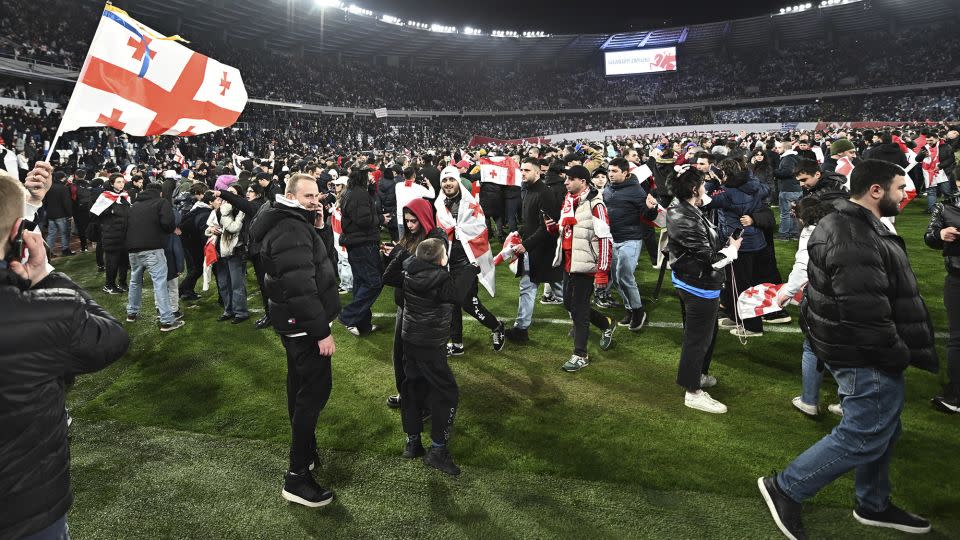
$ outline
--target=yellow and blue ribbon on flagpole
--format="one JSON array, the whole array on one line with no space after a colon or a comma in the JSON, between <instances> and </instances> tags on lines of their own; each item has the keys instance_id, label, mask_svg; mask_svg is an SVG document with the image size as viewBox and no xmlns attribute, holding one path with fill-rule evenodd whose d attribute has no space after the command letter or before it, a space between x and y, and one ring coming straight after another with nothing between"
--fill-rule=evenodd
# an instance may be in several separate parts
<instances>
[{"instance_id":1,"label":"yellow and blue ribbon on flagpole","mask_svg":"<svg viewBox=\"0 0 960 540\"><path fill-rule=\"evenodd\" d=\"M132 24L128 19L133 20L124 10L115 7L108 2L104 9L103 16L108 18L116 22L134 34L143 42L145 35L153 40L168 41L177 41L185 43L190 43L178 35L168 37L155 34L138 23L139 29ZM145 53L143 56L143 62L137 77L143 78L148 70L150 62L150 50L148 45L144 42Z\"/></svg>"}]
</instances>

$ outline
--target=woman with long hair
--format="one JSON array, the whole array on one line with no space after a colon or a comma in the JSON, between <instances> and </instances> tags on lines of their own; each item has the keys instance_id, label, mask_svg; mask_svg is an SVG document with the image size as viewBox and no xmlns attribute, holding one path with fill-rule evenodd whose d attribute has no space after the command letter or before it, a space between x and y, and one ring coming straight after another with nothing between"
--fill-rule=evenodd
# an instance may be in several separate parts
<instances>
[{"instance_id":1,"label":"woman with long hair","mask_svg":"<svg viewBox=\"0 0 960 540\"><path fill-rule=\"evenodd\" d=\"M403 209L403 218L404 230L398 243L392 249L384 250L389 259L383 278L384 284L395 287L395 301L397 308L393 355L397 393L387 398L387 405L392 408L400 408L400 388L405 377L403 367L403 349L401 336L403 312L403 264L415 252L418 245L427 238L446 239L443 231L435 226L433 207L425 199L417 198L407 204Z\"/></svg>"},{"instance_id":2,"label":"woman with long hair","mask_svg":"<svg viewBox=\"0 0 960 540\"><path fill-rule=\"evenodd\" d=\"M206 235L210 237L216 237L218 260L215 267L218 287L224 306L224 311L217 321L231 320L236 325L248 319L246 280L244 253L244 245L241 233L246 216L242 211L233 207L230 203L218 198L221 202L208 216ZM240 198L239 185L235 183L225 188Z\"/></svg>"},{"instance_id":3,"label":"woman with long hair","mask_svg":"<svg viewBox=\"0 0 960 540\"><path fill-rule=\"evenodd\" d=\"M757 147L751 153L749 159L748 167L751 175L759 180L769 188L769 195L763 201L768 205L772 204L775 189L773 171L772 166L763 147Z\"/></svg>"}]
</instances>

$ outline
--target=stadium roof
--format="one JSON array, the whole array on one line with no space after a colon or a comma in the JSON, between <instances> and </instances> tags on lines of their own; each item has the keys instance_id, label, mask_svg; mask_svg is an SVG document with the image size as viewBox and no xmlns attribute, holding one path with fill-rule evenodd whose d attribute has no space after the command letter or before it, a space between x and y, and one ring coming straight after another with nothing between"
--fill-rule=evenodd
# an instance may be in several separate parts
<instances>
[{"instance_id":1,"label":"stadium roof","mask_svg":"<svg viewBox=\"0 0 960 540\"><path fill-rule=\"evenodd\" d=\"M398 2L398 20L387 22L383 13L365 12L363 8L327 1L342 6L321 8L316 0L118 0L116 4L161 32L182 34L187 37L228 35L244 45L282 51L328 54L340 53L351 56L392 55L427 60L509 62L573 62L587 60L601 50L678 45L687 53L702 53L726 48L744 48L768 45L776 38L783 42L820 40L832 35L942 21L960 21L960 3L953 0L840 0L848 3L838 5L798 4L796 12L771 14L742 19L627 33L500 37L466 34L463 28L430 28L431 21L413 21L402 18L403 2Z\"/></svg>"}]
</instances>

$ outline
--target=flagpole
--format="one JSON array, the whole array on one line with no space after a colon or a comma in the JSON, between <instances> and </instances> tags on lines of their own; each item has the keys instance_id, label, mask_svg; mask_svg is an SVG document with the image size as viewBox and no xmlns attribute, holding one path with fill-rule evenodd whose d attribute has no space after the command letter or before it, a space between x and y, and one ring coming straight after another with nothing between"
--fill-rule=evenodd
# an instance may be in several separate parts
<instances>
[{"instance_id":1,"label":"flagpole","mask_svg":"<svg viewBox=\"0 0 960 540\"><path fill-rule=\"evenodd\" d=\"M78 84L82 80L87 64L92 46L93 38L92 38L83 64L79 73L70 97L66 105L59 125L44 160L49 163L60 137L63 133L63 121L67 116L68 111L77 90ZM105 8L113 4L108 0L105 4ZM96 30L94 37L96 37ZM97 28L99 29L99 24Z\"/></svg>"}]
</instances>

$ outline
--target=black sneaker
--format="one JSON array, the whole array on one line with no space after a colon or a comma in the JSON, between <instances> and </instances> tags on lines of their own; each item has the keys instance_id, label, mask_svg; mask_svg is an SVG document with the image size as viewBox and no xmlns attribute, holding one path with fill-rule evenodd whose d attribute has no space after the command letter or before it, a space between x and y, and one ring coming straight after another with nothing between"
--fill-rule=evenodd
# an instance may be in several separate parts
<instances>
[{"instance_id":1,"label":"black sneaker","mask_svg":"<svg viewBox=\"0 0 960 540\"><path fill-rule=\"evenodd\" d=\"M646 311L642 309L633 310L633 317L629 325L629 331L640 331L644 326L647 320L647 316Z\"/></svg>"},{"instance_id":2,"label":"black sneaker","mask_svg":"<svg viewBox=\"0 0 960 540\"><path fill-rule=\"evenodd\" d=\"M138 315L134 313L130 313L132 314L127 314L126 318L126 322L132 323L137 321L138 317Z\"/></svg>"},{"instance_id":3,"label":"black sneaker","mask_svg":"<svg viewBox=\"0 0 960 540\"><path fill-rule=\"evenodd\" d=\"M890 503L884 512L875 512L865 509L859 505L853 512L854 518L862 524L871 526L895 529L904 532L916 534L928 533L931 529L930 521L906 511Z\"/></svg>"},{"instance_id":4,"label":"black sneaker","mask_svg":"<svg viewBox=\"0 0 960 540\"><path fill-rule=\"evenodd\" d=\"M239 316L234 318L231 322L233 324L240 324L246 321L251 317L247 316Z\"/></svg>"},{"instance_id":5,"label":"black sneaker","mask_svg":"<svg viewBox=\"0 0 960 540\"><path fill-rule=\"evenodd\" d=\"M413 440L409 440L406 442L404 451L401 456L408 459L413 459L419 457L424 456L426 452L422 444L421 439L418 438Z\"/></svg>"},{"instance_id":6,"label":"black sneaker","mask_svg":"<svg viewBox=\"0 0 960 540\"><path fill-rule=\"evenodd\" d=\"M960 398L952 397L937 396L931 399L931 402L935 408L944 412L956 414L960 413Z\"/></svg>"},{"instance_id":7,"label":"black sneaker","mask_svg":"<svg viewBox=\"0 0 960 540\"><path fill-rule=\"evenodd\" d=\"M614 332L617 327L612 318L608 317L608 328L602 332L600 344L600 349L606 351L612 346L613 340L612 340Z\"/></svg>"},{"instance_id":8,"label":"black sneaker","mask_svg":"<svg viewBox=\"0 0 960 540\"><path fill-rule=\"evenodd\" d=\"M802 505L794 501L784 494L777 484L775 475L771 476L758 478L757 482L759 489L778 528L786 537L792 540L802 540L806 538L801 519Z\"/></svg>"},{"instance_id":9,"label":"black sneaker","mask_svg":"<svg viewBox=\"0 0 960 540\"><path fill-rule=\"evenodd\" d=\"M460 474L461 470L454 462L446 446L440 447L432 447L423 458L423 463L428 466L435 468L449 475L456 476Z\"/></svg>"},{"instance_id":10,"label":"black sneaker","mask_svg":"<svg viewBox=\"0 0 960 540\"><path fill-rule=\"evenodd\" d=\"M497 328L492 333L492 344L494 352L498 352L503 349L505 342L505 332L504 325L501 321Z\"/></svg>"},{"instance_id":11,"label":"black sneaker","mask_svg":"<svg viewBox=\"0 0 960 540\"><path fill-rule=\"evenodd\" d=\"M632 320L634 316L632 310L627 310L625 316L618 323L619 326L626 327L630 326Z\"/></svg>"},{"instance_id":12,"label":"black sneaker","mask_svg":"<svg viewBox=\"0 0 960 540\"><path fill-rule=\"evenodd\" d=\"M126 293L128 292L128 288L122 285L118 285L115 289L121 293Z\"/></svg>"},{"instance_id":13,"label":"black sneaker","mask_svg":"<svg viewBox=\"0 0 960 540\"><path fill-rule=\"evenodd\" d=\"M401 407L401 398L399 394L395 395L392 395L387 398L386 403L389 408L393 409L397 409Z\"/></svg>"},{"instance_id":14,"label":"black sneaker","mask_svg":"<svg viewBox=\"0 0 960 540\"><path fill-rule=\"evenodd\" d=\"M309 471L304 471L298 474L288 471L285 476L284 484L281 495L285 500L313 508L324 506L333 501L334 497L333 492L322 487L316 483Z\"/></svg>"},{"instance_id":15,"label":"black sneaker","mask_svg":"<svg viewBox=\"0 0 960 540\"><path fill-rule=\"evenodd\" d=\"M112 295L119 294L119 291L116 289L105 285L102 289L103 292L107 294Z\"/></svg>"},{"instance_id":16,"label":"black sneaker","mask_svg":"<svg viewBox=\"0 0 960 540\"><path fill-rule=\"evenodd\" d=\"M762 320L766 323L775 324L786 324L790 323L792 319L789 314L782 310L776 312L770 313L762 316Z\"/></svg>"},{"instance_id":17,"label":"black sneaker","mask_svg":"<svg viewBox=\"0 0 960 540\"><path fill-rule=\"evenodd\" d=\"M522 343L529 342L529 337L528 330L515 327L512 327L504 331L505 338L511 341Z\"/></svg>"},{"instance_id":18,"label":"black sneaker","mask_svg":"<svg viewBox=\"0 0 960 540\"><path fill-rule=\"evenodd\" d=\"M254 325L256 329L263 329L271 327L271 321L268 315L265 316L257 320Z\"/></svg>"},{"instance_id":19,"label":"black sneaker","mask_svg":"<svg viewBox=\"0 0 960 540\"><path fill-rule=\"evenodd\" d=\"M541 298L540 303L543 305L558 305L563 303L562 299L557 298L556 296L552 294L548 295L544 294Z\"/></svg>"},{"instance_id":20,"label":"black sneaker","mask_svg":"<svg viewBox=\"0 0 960 540\"><path fill-rule=\"evenodd\" d=\"M174 320L174 323L164 324L160 323L160 332L170 332L182 327L186 324L181 320Z\"/></svg>"},{"instance_id":21,"label":"black sneaker","mask_svg":"<svg viewBox=\"0 0 960 540\"><path fill-rule=\"evenodd\" d=\"M230 320L231 320L235 317L231 314L227 314L225 313L220 316L219 316L217 320L218 322L222 322Z\"/></svg>"},{"instance_id":22,"label":"black sneaker","mask_svg":"<svg viewBox=\"0 0 960 540\"><path fill-rule=\"evenodd\" d=\"M447 343L447 352L448 356L460 356L464 354L464 347L462 343L461 344Z\"/></svg>"}]
</instances>

